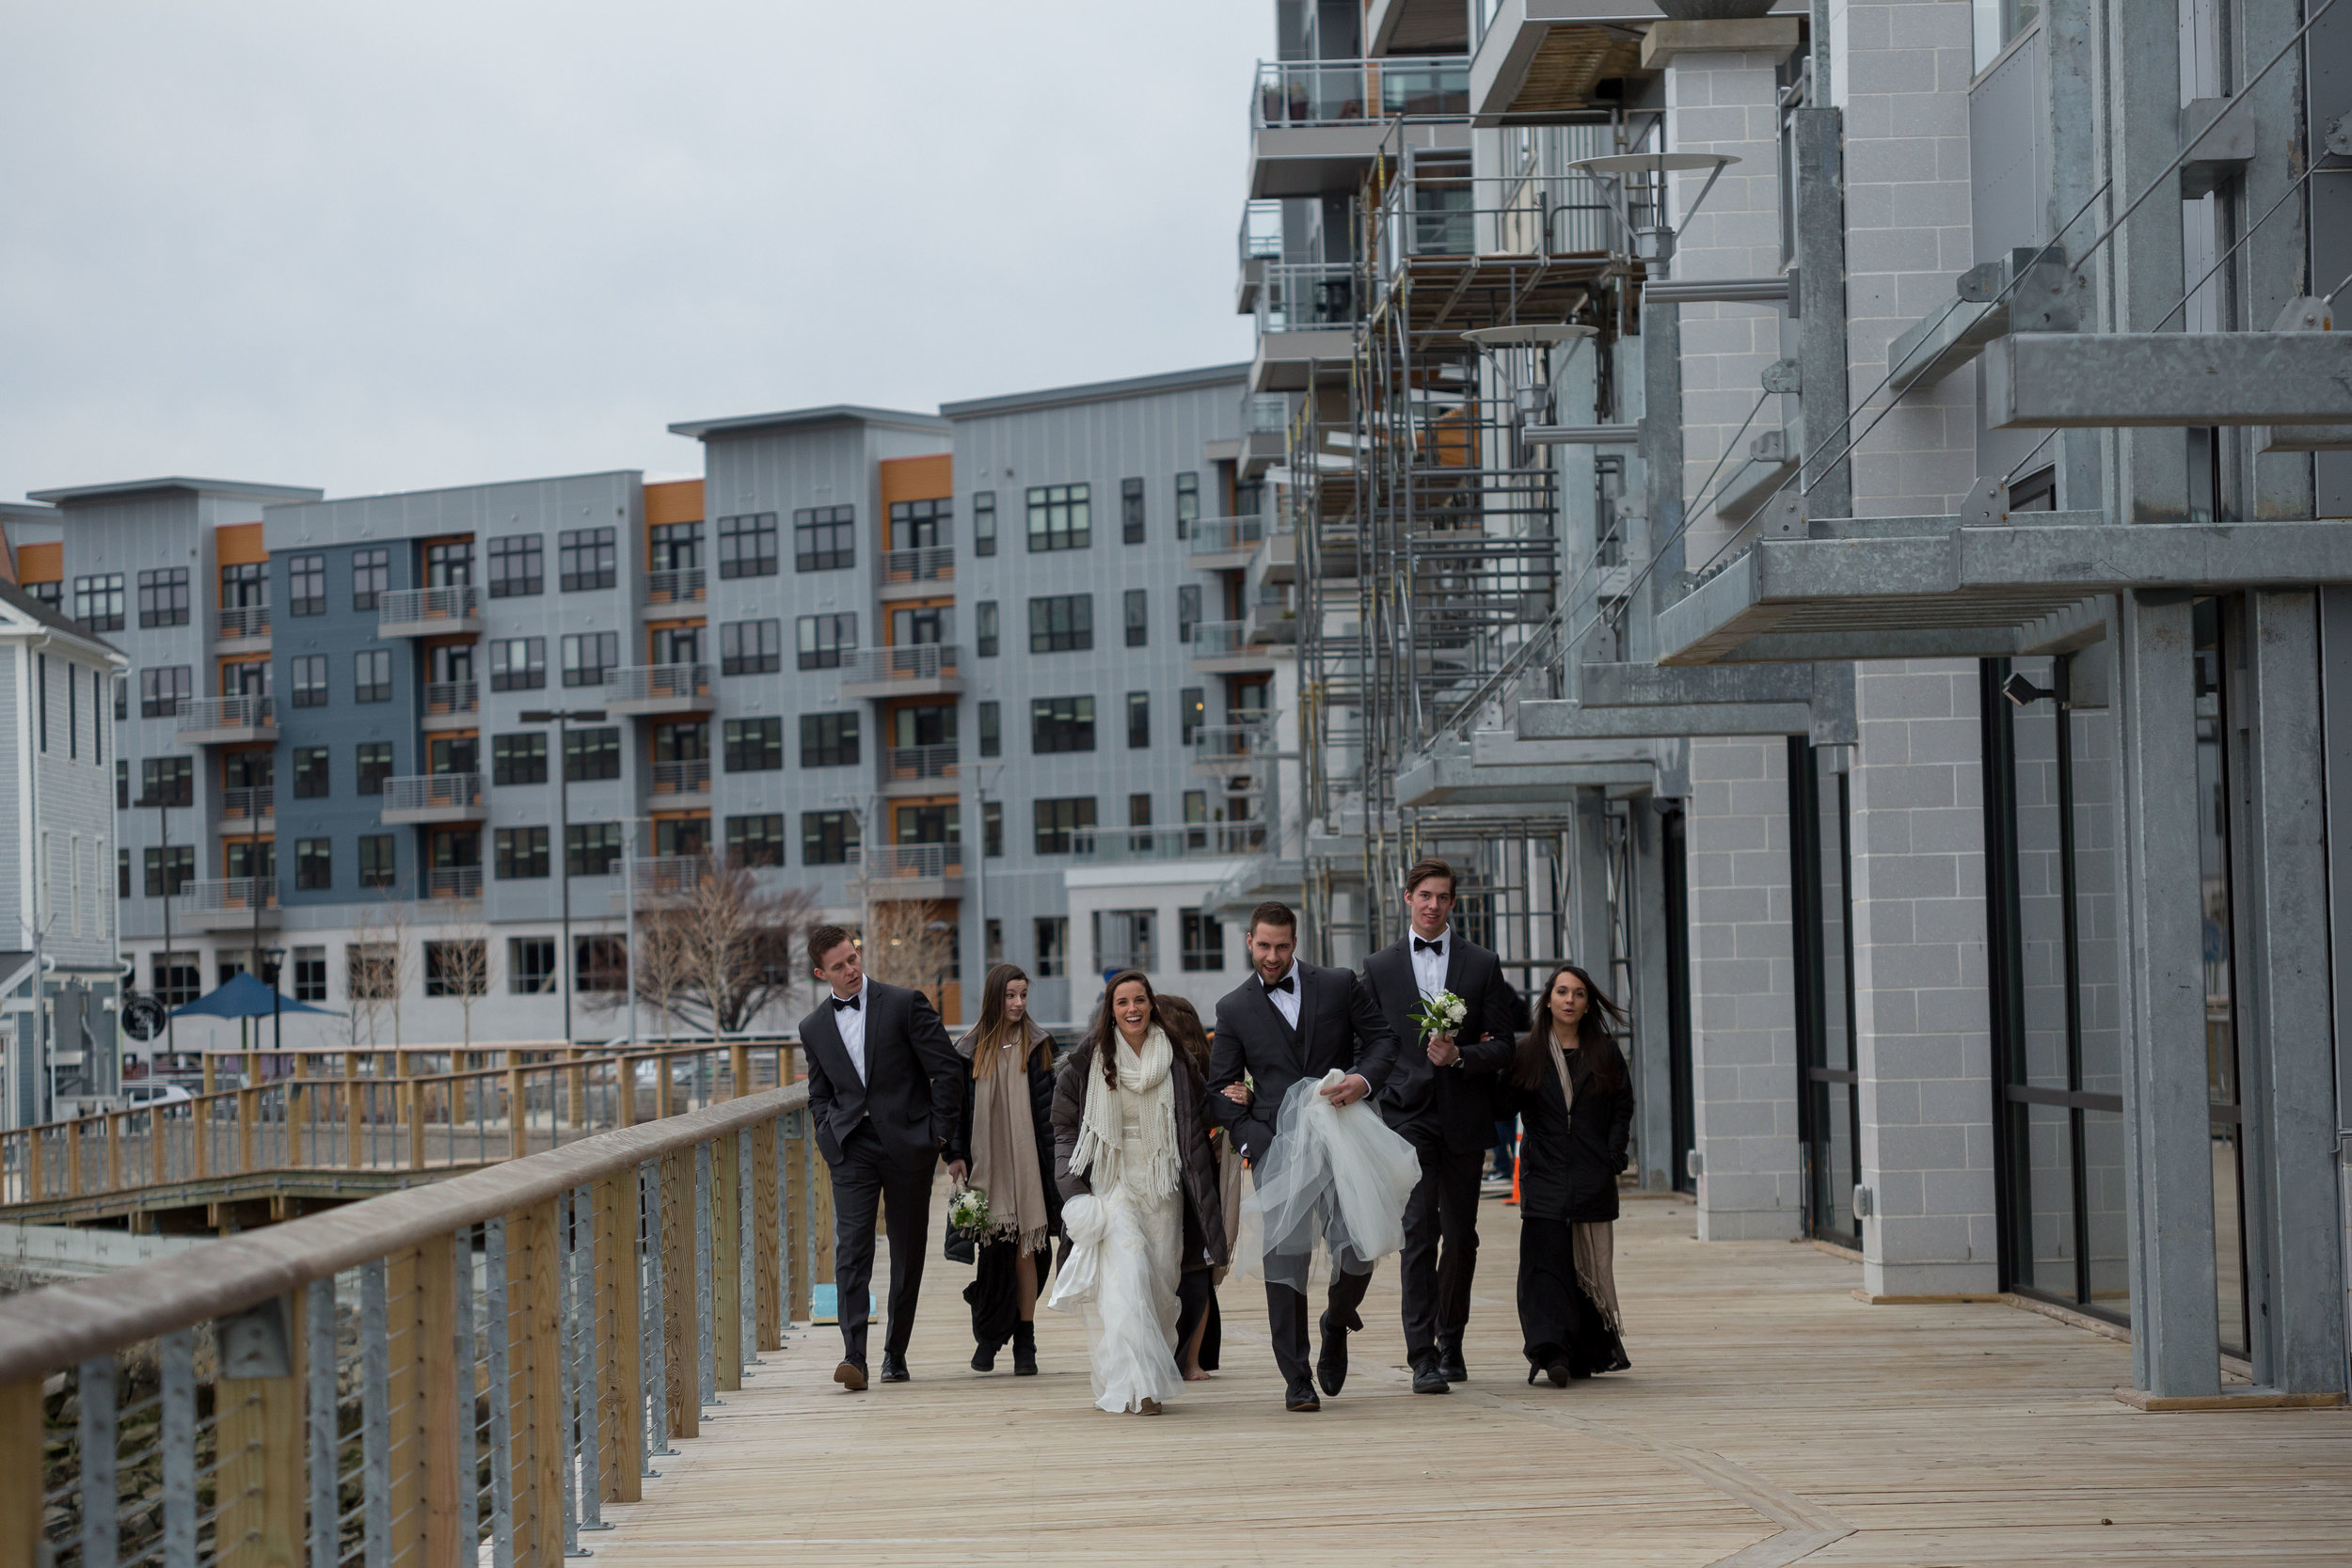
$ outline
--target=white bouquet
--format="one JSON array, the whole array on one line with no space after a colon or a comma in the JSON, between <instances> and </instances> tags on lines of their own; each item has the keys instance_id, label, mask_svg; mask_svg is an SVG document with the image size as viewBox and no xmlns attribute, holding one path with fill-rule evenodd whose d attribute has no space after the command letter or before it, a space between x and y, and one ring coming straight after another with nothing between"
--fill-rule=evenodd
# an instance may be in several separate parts
<instances>
[{"instance_id":1,"label":"white bouquet","mask_svg":"<svg viewBox=\"0 0 2352 1568\"><path fill-rule=\"evenodd\" d=\"M951 1199L949 1210L950 1224L957 1231L977 1237L983 1236L993 1227L993 1217L985 1193L979 1189L967 1187L957 1192Z\"/></svg>"},{"instance_id":2,"label":"white bouquet","mask_svg":"<svg viewBox=\"0 0 2352 1568\"><path fill-rule=\"evenodd\" d=\"M1442 991L1433 997L1424 998L1413 1016L1424 1038L1432 1035L1454 1033L1467 1018L1468 1006L1462 999L1449 991Z\"/></svg>"}]
</instances>

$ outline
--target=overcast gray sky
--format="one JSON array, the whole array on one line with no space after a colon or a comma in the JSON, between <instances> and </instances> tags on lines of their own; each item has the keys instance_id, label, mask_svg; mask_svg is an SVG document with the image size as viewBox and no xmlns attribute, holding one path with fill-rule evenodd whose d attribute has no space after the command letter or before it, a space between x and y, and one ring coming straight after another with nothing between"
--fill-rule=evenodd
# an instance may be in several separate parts
<instances>
[{"instance_id":1,"label":"overcast gray sky","mask_svg":"<svg viewBox=\"0 0 2352 1568\"><path fill-rule=\"evenodd\" d=\"M700 471L697 448L663 430L668 421L845 401L929 408L942 401L1246 358L1249 333L1231 309L1251 65L1271 44L1270 2L707 0L334 4L8 0L0 55L0 494L173 473L322 486L332 496L632 466L668 476Z\"/></svg>"}]
</instances>

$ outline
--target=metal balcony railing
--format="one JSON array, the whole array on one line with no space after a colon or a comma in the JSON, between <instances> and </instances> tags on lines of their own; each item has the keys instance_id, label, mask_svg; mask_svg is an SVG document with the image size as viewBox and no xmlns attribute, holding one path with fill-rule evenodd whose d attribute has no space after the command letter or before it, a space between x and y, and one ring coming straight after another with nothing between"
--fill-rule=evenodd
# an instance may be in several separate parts
<instances>
[{"instance_id":1,"label":"metal balcony railing","mask_svg":"<svg viewBox=\"0 0 2352 1568\"><path fill-rule=\"evenodd\" d=\"M224 788L220 798L220 818L224 821L246 822L274 816L274 785Z\"/></svg>"},{"instance_id":2,"label":"metal balcony railing","mask_svg":"<svg viewBox=\"0 0 2352 1568\"><path fill-rule=\"evenodd\" d=\"M646 573L646 603L657 605L705 601L707 594L706 569L694 567L657 570Z\"/></svg>"},{"instance_id":3,"label":"metal balcony railing","mask_svg":"<svg viewBox=\"0 0 2352 1568\"><path fill-rule=\"evenodd\" d=\"M1401 118L1466 119L1470 112L1470 69L1466 56L1400 57L1374 60L1260 62L1253 105L1253 124L1261 128L1326 125Z\"/></svg>"},{"instance_id":4,"label":"metal balcony railing","mask_svg":"<svg viewBox=\"0 0 2352 1568\"><path fill-rule=\"evenodd\" d=\"M217 637L221 640L237 640L266 637L271 633L270 607L265 604L220 608L217 616Z\"/></svg>"},{"instance_id":5,"label":"metal balcony railing","mask_svg":"<svg viewBox=\"0 0 2352 1568\"><path fill-rule=\"evenodd\" d=\"M708 758L658 763L653 764L653 792L657 795L696 794L707 793L711 784L711 765Z\"/></svg>"},{"instance_id":6,"label":"metal balcony railing","mask_svg":"<svg viewBox=\"0 0 2352 1568\"><path fill-rule=\"evenodd\" d=\"M183 702L179 708L176 729L181 733L266 727L274 723L274 700L266 695L237 695L193 699Z\"/></svg>"},{"instance_id":7,"label":"metal balcony railing","mask_svg":"<svg viewBox=\"0 0 2352 1568\"><path fill-rule=\"evenodd\" d=\"M386 591L378 595L379 627L422 624L444 621L458 622L480 616L480 589L473 584Z\"/></svg>"},{"instance_id":8,"label":"metal balcony railing","mask_svg":"<svg viewBox=\"0 0 2352 1568\"><path fill-rule=\"evenodd\" d=\"M476 712L479 705L479 689L477 681L430 682L424 688L424 711L429 716L436 716Z\"/></svg>"},{"instance_id":9,"label":"metal balcony railing","mask_svg":"<svg viewBox=\"0 0 2352 1568\"><path fill-rule=\"evenodd\" d=\"M935 745L888 748L884 754L885 779L892 782L947 779L957 777L960 748L953 742Z\"/></svg>"},{"instance_id":10,"label":"metal balcony railing","mask_svg":"<svg viewBox=\"0 0 2352 1568\"><path fill-rule=\"evenodd\" d=\"M843 657L841 668L844 683L875 685L891 682L934 680L959 673L959 647L953 644L921 643L910 645L865 650Z\"/></svg>"},{"instance_id":11,"label":"metal balcony railing","mask_svg":"<svg viewBox=\"0 0 2352 1568\"><path fill-rule=\"evenodd\" d=\"M459 772L388 778L384 781L382 809L385 813L479 807L483 800L484 777L478 772Z\"/></svg>"},{"instance_id":12,"label":"metal balcony railing","mask_svg":"<svg viewBox=\"0 0 2352 1568\"><path fill-rule=\"evenodd\" d=\"M275 909L278 905L278 888L275 879L244 877L188 881L182 894L183 910L192 914L213 914L255 909L257 900L261 909Z\"/></svg>"},{"instance_id":13,"label":"metal balcony railing","mask_svg":"<svg viewBox=\"0 0 2352 1568\"><path fill-rule=\"evenodd\" d=\"M962 876L962 847L955 844L918 844L864 847L859 859L865 877L877 879L957 878Z\"/></svg>"},{"instance_id":14,"label":"metal balcony railing","mask_svg":"<svg viewBox=\"0 0 2352 1568\"><path fill-rule=\"evenodd\" d=\"M618 667L608 673L602 689L605 703L641 703L675 699L697 699L708 696L712 667L702 662Z\"/></svg>"},{"instance_id":15,"label":"metal balcony railing","mask_svg":"<svg viewBox=\"0 0 2352 1568\"><path fill-rule=\"evenodd\" d=\"M1237 235L1238 259L1245 263L1254 260L1279 258L1282 246L1282 202L1278 199L1256 199L1246 202Z\"/></svg>"},{"instance_id":16,"label":"metal balcony railing","mask_svg":"<svg viewBox=\"0 0 2352 1568\"><path fill-rule=\"evenodd\" d=\"M680 896L696 891L709 863L704 856L672 855L634 861L629 866L630 881L637 896L643 898Z\"/></svg>"},{"instance_id":17,"label":"metal balcony railing","mask_svg":"<svg viewBox=\"0 0 2352 1568\"><path fill-rule=\"evenodd\" d=\"M1357 268L1349 262L1268 263L1256 298L1257 329L1263 334L1351 326L1361 315Z\"/></svg>"},{"instance_id":18,"label":"metal balcony railing","mask_svg":"<svg viewBox=\"0 0 2352 1568\"><path fill-rule=\"evenodd\" d=\"M1293 417L1290 400L1280 394L1256 394L1243 399L1242 422L1246 433L1280 436L1288 432Z\"/></svg>"},{"instance_id":19,"label":"metal balcony railing","mask_svg":"<svg viewBox=\"0 0 2352 1568\"><path fill-rule=\"evenodd\" d=\"M1230 657L1241 654L1246 648L1249 622L1243 620L1221 620L1196 624L1193 634L1193 657L1197 658Z\"/></svg>"},{"instance_id":20,"label":"metal balcony railing","mask_svg":"<svg viewBox=\"0 0 2352 1568\"><path fill-rule=\"evenodd\" d=\"M1266 827L1258 821L1144 829L1091 829L1073 834L1073 852L1080 858L1101 863L1110 863L1225 857L1254 853L1265 846Z\"/></svg>"},{"instance_id":21,"label":"metal balcony railing","mask_svg":"<svg viewBox=\"0 0 2352 1568\"><path fill-rule=\"evenodd\" d=\"M436 899L477 899L481 894L483 874L480 865L429 868L426 875L426 890L428 897Z\"/></svg>"},{"instance_id":22,"label":"metal balcony railing","mask_svg":"<svg viewBox=\"0 0 2352 1568\"><path fill-rule=\"evenodd\" d=\"M1409 258L1486 255L1598 255L1631 249L1631 241L1612 207L1602 181L1575 170L1555 175L1474 176L1468 156L1423 156L1385 188L1375 222L1375 247L1384 283ZM1656 194L1637 185L1624 192L1635 229L1650 224ZM1609 149L1596 140L1596 154Z\"/></svg>"},{"instance_id":23,"label":"metal balcony railing","mask_svg":"<svg viewBox=\"0 0 2352 1568\"><path fill-rule=\"evenodd\" d=\"M953 580L954 576L954 552L952 546L943 545L884 551L882 559L883 582L892 584Z\"/></svg>"},{"instance_id":24,"label":"metal balcony railing","mask_svg":"<svg viewBox=\"0 0 2352 1568\"><path fill-rule=\"evenodd\" d=\"M1191 525L1188 552L1194 555L1210 555L1250 549L1265 536L1266 527L1263 518L1257 517L1199 519Z\"/></svg>"},{"instance_id":25,"label":"metal balcony railing","mask_svg":"<svg viewBox=\"0 0 2352 1568\"><path fill-rule=\"evenodd\" d=\"M1263 720L1202 726L1194 732L1192 750L1195 762L1247 764L1274 751L1276 732L1271 715Z\"/></svg>"}]
</instances>

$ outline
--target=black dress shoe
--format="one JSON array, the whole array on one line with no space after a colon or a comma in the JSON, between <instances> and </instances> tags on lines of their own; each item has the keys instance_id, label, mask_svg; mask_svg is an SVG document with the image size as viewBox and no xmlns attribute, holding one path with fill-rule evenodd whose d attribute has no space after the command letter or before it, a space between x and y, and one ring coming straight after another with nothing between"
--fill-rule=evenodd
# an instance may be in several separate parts
<instances>
[{"instance_id":1,"label":"black dress shoe","mask_svg":"<svg viewBox=\"0 0 2352 1568\"><path fill-rule=\"evenodd\" d=\"M903 1354L886 1351L882 1357L880 1380L884 1383L902 1383L910 1380L910 1376Z\"/></svg>"},{"instance_id":2,"label":"black dress shoe","mask_svg":"<svg viewBox=\"0 0 2352 1568\"><path fill-rule=\"evenodd\" d=\"M1438 1357L1438 1368L1441 1376L1449 1383L1468 1382L1467 1370L1459 1345L1440 1346Z\"/></svg>"},{"instance_id":3,"label":"black dress shoe","mask_svg":"<svg viewBox=\"0 0 2352 1568\"><path fill-rule=\"evenodd\" d=\"M1412 1377L1412 1391L1417 1394L1445 1394L1450 1392L1450 1384L1442 1372L1437 1359L1431 1356L1414 1366Z\"/></svg>"},{"instance_id":4,"label":"black dress shoe","mask_svg":"<svg viewBox=\"0 0 2352 1568\"><path fill-rule=\"evenodd\" d=\"M1304 1380L1290 1385L1286 1394L1285 1404L1287 1410L1295 1412L1314 1412L1320 1410L1320 1401L1311 1383Z\"/></svg>"},{"instance_id":5,"label":"black dress shoe","mask_svg":"<svg viewBox=\"0 0 2352 1568\"><path fill-rule=\"evenodd\" d=\"M1327 1312L1321 1320L1322 1342L1315 1368L1316 1378L1326 1395L1336 1397L1343 1386L1348 1372L1347 1328L1338 1325Z\"/></svg>"},{"instance_id":6,"label":"black dress shoe","mask_svg":"<svg viewBox=\"0 0 2352 1568\"><path fill-rule=\"evenodd\" d=\"M843 1386L846 1391L864 1391L867 1386L867 1370L862 1361L845 1358L837 1366L833 1379Z\"/></svg>"}]
</instances>

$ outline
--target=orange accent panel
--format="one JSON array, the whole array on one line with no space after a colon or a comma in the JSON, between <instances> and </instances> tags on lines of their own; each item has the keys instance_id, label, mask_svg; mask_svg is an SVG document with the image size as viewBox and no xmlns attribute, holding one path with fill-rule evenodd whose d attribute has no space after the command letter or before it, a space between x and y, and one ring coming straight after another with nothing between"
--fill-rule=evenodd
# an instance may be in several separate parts
<instances>
[{"instance_id":1,"label":"orange accent panel","mask_svg":"<svg viewBox=\"0 0 2352 1568\"><path fill-rule=\"evenodd\" d=\"M62 581L62 543L42 543L21 546L17 551L17 566L18 579L22 584Z\"/></svg>"},{"instance_id":2,"label":"orange accent panel","mask_svg":"<svg viewBox=\"0 0 2352 1568\"><path fill-rule=\"evenodd\" d=\"M258 522L219 526L215 531L215 552L217 563L230 565L266 562L268 556L263 541L263 525Z\"/></svg>"},{"instance_id":3,"label":"orange accent panel","mask_svg":"<svg viewBox=\"0 0 2352 1568\"><path fill-rule=\"evenodd\" d=\"M672 811L668 812L657 811L650 814L650 819L657 822L663 821L696 821L708 822L710 814L706 810L684 812Z\"/></svg>"},{"instance_id":4,"label":"orange accent panel","mask_svg":"<svg viewBox=\"0 0 2352 1568\"><path fill-rule=\"evenodd\" d=\"M898 808L951 805L959 804L961 797L950 794L927 797L892 797L886 801L891 813L887 824L891 833L890 844L895 845L900 842L896 838Z\"/></svg>"},{"instance_id":5,"label":"orange accent panel","mask_svg":"<svg viewBox=\"0 0 2352 1568\"><path fill-rule=\"evenodd\" d=\"M938 453L882 460L878 465L881 494L886 522L888 505L899 501L946 499L955 494L951 453Z\"/></svg>"},{"instance_id":6,"label":"orange accent panel","mask_svg":"<svg viewBox=\"0 0 2352 1568\"><path fill-rule=\"evenodd\" d=\"M666 620L646 623L645 628L649 633L668 629L676 629L707 626L706 617L692 617Z\"/></svg>"},{"instance_id":7,"label":"orange accent panel","mask_svg":"<svg viewBox=\"0 0 2352 1568\"><path fill-rule=\"evenodd\" d=\"M645 484L643 488L643 502L645 524L649 526L703 520L704 515L704 482L700 480L680 481Z\"/></svg>"}]
</instances>

